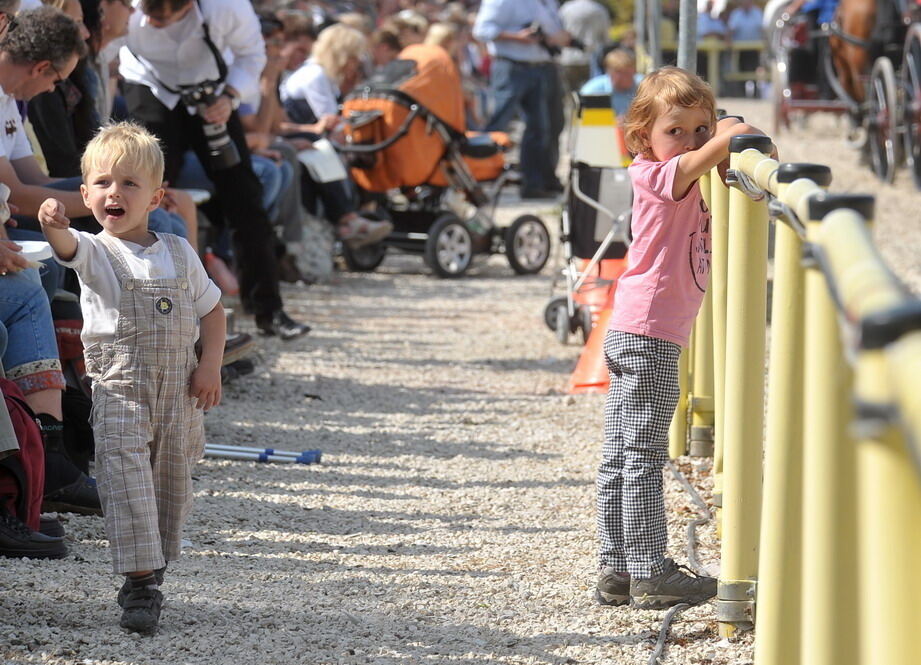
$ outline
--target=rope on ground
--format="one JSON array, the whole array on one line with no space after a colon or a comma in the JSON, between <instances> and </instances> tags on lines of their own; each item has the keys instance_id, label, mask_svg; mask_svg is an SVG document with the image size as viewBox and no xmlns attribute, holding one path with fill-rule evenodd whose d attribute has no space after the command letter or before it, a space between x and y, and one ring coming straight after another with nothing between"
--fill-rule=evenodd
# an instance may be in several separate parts
<instances>
[{"instance_id":1,"label":"rope on ground","mask_svg":"<svg viewBox=\"0 0 921 665\"><path fill-rule=\"evenodd\" d=\"M712 519L712 514L704 501L686 478L672 461L668 460L666 464L675 478L690 496L699 511L700 517L689 524L687 531L687 553L689 563L693 570L699 574L706 574L698 557L696 531L697 527ZM671 625L677 614L695 605L683 603L670 608L663 619L659 632L657 641L647 665L661 665L663 656Z\"/></svg>"}]
</instances>

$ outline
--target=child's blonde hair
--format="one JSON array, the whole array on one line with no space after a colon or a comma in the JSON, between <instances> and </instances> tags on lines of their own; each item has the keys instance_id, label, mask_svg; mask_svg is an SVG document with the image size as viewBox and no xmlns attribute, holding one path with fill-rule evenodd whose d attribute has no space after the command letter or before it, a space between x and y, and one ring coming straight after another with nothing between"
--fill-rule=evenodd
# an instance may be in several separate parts
<instances>
[{"instance_id":1,"label":"child's blonde hair","mask_svg":"<svg viewBox=\"0 0 921 665\"><path fill-rule=\"evenodd\" d=\"M92 170L105 170L120 164L130 169L136 169L149 177L154 186L158 187L163 183L164 165L164 156L157 138L140 125L132 122L120 122L103 126L87 145L81 160L81 170L84 180Z\"/></svg>"},{"instance_id":2,"label":"child's blonde hair","mask_svg":"<svg viewBox=\"0 0 921 665\"><path fill-rule=\"evenodd\" d=\"M636 95L627 112L624 125L625 139L628 150L635 154L649 153L650 147L648 137L652 125L659 116L671 107L702 108L710 117L711 130L716 124L716 102L712 90L708 84L695 74L673 66L668 66L657 70L645 77L639 85Z\"/></svg>"}]
</instances>

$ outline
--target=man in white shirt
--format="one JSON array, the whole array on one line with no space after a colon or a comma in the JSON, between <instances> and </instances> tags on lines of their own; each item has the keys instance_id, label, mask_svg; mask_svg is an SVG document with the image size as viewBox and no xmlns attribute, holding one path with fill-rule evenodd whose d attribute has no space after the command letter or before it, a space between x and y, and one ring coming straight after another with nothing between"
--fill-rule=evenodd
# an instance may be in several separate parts
<instances>
[{"instance_id":1,"label":"man in white shirt","mask_svg":"<svg viewBox=\"0 0 921 665\"><path fill-rule=\"evenodd\" d=\"M310 328L289 318L283 310L279 287L274 232L261 202L261 185L253 172L243 129L236 112L241 99L258 99L259 76L266 62L265 49L257 17L249 0L140 0L137 12L130 18L127 42L120 52L120 72L126 83L124 92L130 116L143 124L160 139L166 157L166 180L176 181L186 149L194 149L216 189L216 197L233 232L235 260L244 308L254 314L260 332L289 340L308 332ZM197 104L190 101L191 91L208 83L214 93ZM233 56L228 65L224 57Z\"/></svg>"}]
</instances>

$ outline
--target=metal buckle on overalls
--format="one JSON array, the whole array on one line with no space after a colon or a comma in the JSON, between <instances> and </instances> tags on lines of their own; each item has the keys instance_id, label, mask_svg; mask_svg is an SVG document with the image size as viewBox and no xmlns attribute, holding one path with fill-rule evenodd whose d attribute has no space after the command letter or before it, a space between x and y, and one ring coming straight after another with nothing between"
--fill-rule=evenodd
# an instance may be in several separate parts
<instances>
[{"instance_id":1,"label":"metal buckle on overalls","mask_svg":"<svg viewBox=\"0 0 921 665\"><path fill-rule=\"evenodd\" d=\"M129 290L129 291L134 289L134 281L133 279L129 279L125 281L124 289Z\"/></svg>"},{"instance_id":2,"label":"metal buckle on overalls","mask_svg":"<svg viewBox=\"0 0 921 665\"><path fill-rule=\"evenodd\" d=\"M180 288L184 290L188 289L189 285L187 280L183 279L180 283Z\"/></svg>"}]
</instances>

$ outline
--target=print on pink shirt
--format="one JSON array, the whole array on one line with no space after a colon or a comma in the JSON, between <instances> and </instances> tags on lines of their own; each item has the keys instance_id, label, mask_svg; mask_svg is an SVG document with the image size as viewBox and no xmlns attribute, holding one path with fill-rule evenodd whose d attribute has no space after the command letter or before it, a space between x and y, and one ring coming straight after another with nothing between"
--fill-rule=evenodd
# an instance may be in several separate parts
<instances>
[{"instance_id":1,"label":"print on pink shirt","mask_svg":"<svg viewBox=\"0 0 921 665\"><path fill-rule=\"evenodd\" d=\"M689 264L695 285L701 292L705 291L711 264L710 231L711 216L705 202L701 199L699 203L702 215L700 219L700 228L690 234L689 253Z\"/></svg>"}]
</instances>

